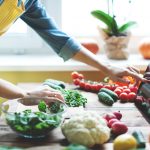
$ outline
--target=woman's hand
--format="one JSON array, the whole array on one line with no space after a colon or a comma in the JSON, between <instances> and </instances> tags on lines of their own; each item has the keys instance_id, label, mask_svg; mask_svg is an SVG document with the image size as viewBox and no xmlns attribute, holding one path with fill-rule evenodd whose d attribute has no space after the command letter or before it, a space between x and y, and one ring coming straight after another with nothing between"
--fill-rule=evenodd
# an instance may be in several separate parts
<instances>
[{"instance_id":1,"label":"woman's hand","mask_svg":"<svg viewBox=\"0 0 150 150\"><path fill-rule=\"evenodd\" d=\"M64 98L61 92L57 90L53 89L48 86L44 85L45 86L42 86L34 90L27 93L26 97L29 97L27 98L32 97L40 97L49 98L50 100L50 98L54 100L58 100L64 102Z\"/></svg>"},{"instance_id":2,"label":"woman's hand","mask_svg":"<svg viewBox=\"0 0 150 150\"><path fill-rule=\"evenodd\" d=\"M106 72L109 77L114 81L129 83L130 82L122 77L126 76L130 76L136 79L138 83L139 80L140 81L144 82L148 82L148 80L140 76L140 71L136 68L132 66L129 66L125 68L121 68L112 66L108 66L107 71L108 72Z\"/></svg>"}]
</instances>

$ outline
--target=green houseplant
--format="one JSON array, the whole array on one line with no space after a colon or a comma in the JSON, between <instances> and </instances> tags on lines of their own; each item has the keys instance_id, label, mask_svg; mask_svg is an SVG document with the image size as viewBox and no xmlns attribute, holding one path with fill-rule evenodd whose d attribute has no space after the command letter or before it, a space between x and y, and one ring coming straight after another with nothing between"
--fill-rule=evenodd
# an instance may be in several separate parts
<instances>
[{"instance_id":1,"label":"green houseplant","mask_svg":"<svg viewBox=\"0 0 150 150\"><path fill-rule=\"evenodd\" d=\"M136 22L132 21L127 22L120 26L119 26L117 22L114 14L112 15L111 15L100 10L95 10L90 13L96 18L102 22L106 25L106 28L103 28L99 27L99 30L105 42L104 48L105 48L108 58L115 59L127 59L128 57L128 53L127 48L130 37L130 33L129 30L132 26L136 24Z\"/></svg>"}]
</instances>

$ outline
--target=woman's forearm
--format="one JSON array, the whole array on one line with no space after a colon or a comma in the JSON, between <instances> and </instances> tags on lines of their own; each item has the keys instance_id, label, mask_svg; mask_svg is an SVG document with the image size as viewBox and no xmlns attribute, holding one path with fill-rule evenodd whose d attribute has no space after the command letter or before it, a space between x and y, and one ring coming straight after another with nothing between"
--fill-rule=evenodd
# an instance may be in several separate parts
<instances>
[{"instance_id":1,"label":"woman's forearm","mask_svg":"<svg viewBox=\"0 0 150 150\"><path fill-rule=\"evenodd\" d=\"M108 70L108 67L107 69L106 64L103 64L102 61L98 60L97 56L92 53L86 49L84 48L76 54L73 58L74 59L78 61L82 62L91 66L98 69L99 71L100 69L103 73L107 74Z\"/></svg>"},{"instance_id":2,"label":"woman's forearm","mask_svg":"<svg viewBox=\"0 0 150 150\"><path fill-rule=\"evenodd\" d=\"M26 96L26 92L15 85L5 80L1 79L0 80L0 97L7 98L7 99L22 98Z\"/></svg>"}]
</instances>

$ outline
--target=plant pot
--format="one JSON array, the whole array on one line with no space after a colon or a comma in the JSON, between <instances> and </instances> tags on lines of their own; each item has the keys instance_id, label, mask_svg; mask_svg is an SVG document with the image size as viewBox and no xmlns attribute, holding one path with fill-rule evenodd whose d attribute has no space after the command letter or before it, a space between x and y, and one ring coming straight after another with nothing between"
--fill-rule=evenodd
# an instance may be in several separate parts
<instances>
[{"instance_id":1,"label":"plant pot","mask_svg":"<svg viewBox=\"0 0 150 150\"><path fill-rule=\"evenodd\" d=\"M127 36L108 36L104 31L100 30L101 35L105 43L104 44L104 49L108 58L110 59L114 59L121 60L128 59L129 55L128 49L128 45L130 37L130 33L127 34Z\"/></svg>"},{"instance_id":2,"label":"plant pot","mask_svg":"<svg viewBox=\"0 0 150 150\"><path fill-rule=\"evenodd\" d=\"M128 49L128 44L129 38L126 36L121 36L117 37L113 36L111 38L110 36L107 40L106 38L105 41L104 47L107 57L111 59L116 59L120 60L124 59L128 59L129 54Z\"/></svg>"}]
</instances>

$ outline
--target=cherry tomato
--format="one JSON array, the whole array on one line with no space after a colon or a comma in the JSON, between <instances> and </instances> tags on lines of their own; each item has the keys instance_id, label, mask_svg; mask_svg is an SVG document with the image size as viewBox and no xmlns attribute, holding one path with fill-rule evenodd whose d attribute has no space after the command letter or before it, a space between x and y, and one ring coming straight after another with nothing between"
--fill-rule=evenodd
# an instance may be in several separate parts
<instances>
[{"instance_id":1,"label":"cherry tomato","mask_svg":"<svg viewBox=\"0 0 150 150\"><path fill-rule=\"evenodd\" d=\"M136 86L131 86L129 87L131 91L132 92L137 93L138 87Z\"/></svg>"},{"instance_id":2,"label":"cherry tomato","mask_svg":"<svg viewBox=\"0 0 150 150\"><path fill-rule=\"evenodd\" d=\"M80 83L80 79L74 79L73 82L75 85L79 85Z\"/></svg>"},{"instance_id":3,"label":"cherry tomato","mask_svg":"<svg viewBox=\"0 0 150 150\"><path fill-rule=\"evenodd\" d=\"M75 71L71 73L71 75L72 79L76 79L79 78L79 73Z\"/></svg>"},{"instance_id":4,"label":"cherry tomato","mask_svg":"<svg viewBox=\"0 0 150 150\"><path fill-rule=\"evenodd\" d=\"M83 74L78 74L78 78L80 79L84 79L84 78Z\"/></svg>"},{"instance_id":5,"label":"cherry tomato","mask_svg":"<svg viewBox=\"0 0 150 150\"><path fill-rule=\"evenodd\" d=\"M134 101L135 97L136 99L136 94L134 92L130 92L128 95L128 100L130 101Z\"/></svg>"},{"instance_id":6,"label":"cherry tomato","mask_svg":"<svg viewBox=\"0 0 150 150\"><path fill-rule=\"evenodd\" d=\"M102 83L98 83L96 86L96 90L98 91L102 88L103 88L104 85Z\"/></svg>"},{"instance_id":7,"label":"cherry tomato","mask_svg":"<svg viewBox=\"0 0 150 150\"><path fill-rule=\"evenodd\" d=\"M106 88L111 90L111 88L112 90L111 85L107 84L108 85L104 85L103 88Z\"/></svg>"},{"instance_id":8,"label":"cherry tomato","mask_svg":"<svg viewBox=\"0 0 150 150\"><path fill-rule=\"evenodd\" d=\"M128 98L128 94L124 92L120 94L119 97L122 103L123 102L127 102Z\"/></svg>"},{"instance_id":9,"label":"cherry tomato","mask_svg":"<svg viewBox=\"0 0 150 150\"><path fill-rule=\"evenodd\" d=\"M122 91L119 89L115 89L114 92L119 96L120 95Z\"/></svg>"},{"instance_id":10,"label":"cherry tomato","mask_svg":"<svg viewBox=\"0 0 150 150\"><path fill-rule=\"evenodd\" d=\"M119 87L121 86L117 87L116 89L121 89L119 90L123 91L123 87Z\"/></svg>"},{"instance_id":11,"label":"cherry tomato","mask_svg":"<svg viewBox=\"0 0 150 150\"><path fill-rule=\"evenodd\" d=\"M128 94L131 92L130 89L123 89L123 93L124 92Z\"/></svg>"},{"instance_id":12,"label":"cherry tomato","mask_svg":"<svg viewBox=\"0 0 150 150\"><path fill-rule=\"evenodd\" d=\"M84 89L85 87L85 81L83 80L81 80L79 84L80 87Z\"/></svg>"},{"instance_id":13,"label":"cherry tomato","mask_svg":"<svg viewBox=\"0 0 150 150\"><path fill-rule=\"evenodd\" d=\"M91 90L91 84L89 83L85 83L85 88L84 86L85 90Z\"/></svg>"}]
</instances>

